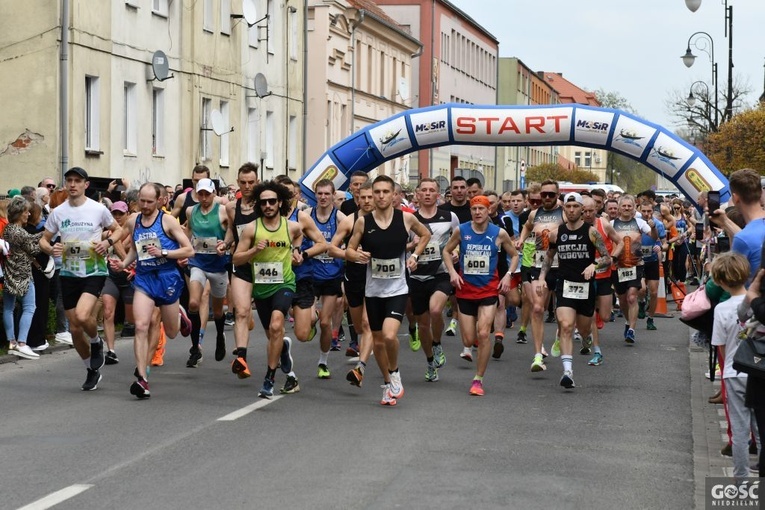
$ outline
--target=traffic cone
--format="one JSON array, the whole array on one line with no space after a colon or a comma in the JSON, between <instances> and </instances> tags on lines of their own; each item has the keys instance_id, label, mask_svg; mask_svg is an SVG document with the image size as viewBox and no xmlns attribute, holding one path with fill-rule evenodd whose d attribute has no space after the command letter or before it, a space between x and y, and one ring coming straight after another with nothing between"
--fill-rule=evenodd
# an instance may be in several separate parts
<instances>
[{"instance_id":1,"label":"traffic cone","mask_svg":"<svg viewBox=\"0 0 765 510\"><path fill-rule=\"evenodd\" d=\"M655 314L656 317L668 317L670 318L674 316L668 313L666 297L666 286L663 265L660 261L659 268L659 273L660 277Z\"/></svg>"},{"instance_id":2,"label":"traffic cone","mask_svg":"<svg viewBox=\"0 0 765 510\"><path fill-rule=\"evenodd\" d=\"M677 311L681 311L684 298L686 295L686 290L684 282L674 282L674 280L671 284L671 289L672 295L677 307Z\"/></svg>"}]
</instances>

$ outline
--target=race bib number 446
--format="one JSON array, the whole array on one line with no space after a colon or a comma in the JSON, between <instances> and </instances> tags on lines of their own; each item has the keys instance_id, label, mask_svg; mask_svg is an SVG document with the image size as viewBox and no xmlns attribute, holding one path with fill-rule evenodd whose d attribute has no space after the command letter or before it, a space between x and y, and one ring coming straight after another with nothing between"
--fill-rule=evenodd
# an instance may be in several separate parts
<instances>
[{"instance_id":1,"label":"race bib number 446","mask_svg":"<svg viewBox=\"0 0 765 510\"><path fill-rule=\"evenodd\" d=\"M284 283L283 266L282 262L253 262L253 270L254 282L260 284Z\"/></svg>"}]
</instances>

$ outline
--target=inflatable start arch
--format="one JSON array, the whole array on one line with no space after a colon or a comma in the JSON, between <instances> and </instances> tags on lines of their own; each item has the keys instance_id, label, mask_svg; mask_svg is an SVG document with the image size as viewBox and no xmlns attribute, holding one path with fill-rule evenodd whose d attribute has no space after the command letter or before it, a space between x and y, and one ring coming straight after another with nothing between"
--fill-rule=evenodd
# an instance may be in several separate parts
<instances>
[{"instance_id":1,"label":"inflatable start arch","mask_svg":"<svg viewBox=\"0 0 765 510\"><path fill-rule=\"evenodd\" d=\"M315 204L314 183L325 178L332 180L337 189L346 189L351 173L360 170L368 172L386 161L414 151L447 145L529 146L534 145L573 145L605 149L619 153L636 160L670 180L698 208L697 197L701 191L720 190L722 203L730 199L727 179L700 151L666 129L619 110L573 104L541 106L512 106L446 104L407 111L362 129L329 149L299 181L304 198Z\"/></svg>"}]
</instances>

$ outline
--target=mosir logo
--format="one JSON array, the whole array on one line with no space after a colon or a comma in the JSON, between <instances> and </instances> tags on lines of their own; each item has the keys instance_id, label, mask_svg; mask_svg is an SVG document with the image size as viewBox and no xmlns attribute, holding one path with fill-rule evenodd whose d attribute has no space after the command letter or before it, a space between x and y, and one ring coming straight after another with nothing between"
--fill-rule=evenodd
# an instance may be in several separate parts
<instances>
[{"instance_id":1,"label":"mosir logo","mask_svg":"<svg viewBox=\"0 0 765 510\"><path fill-rule=\"evenodd\" d=\"M604 132L608 131L610 124L607 122L593 122L586 120L577 120L576 127L579 130L586 130Z\"/></svg>"},{"instance_id":2,"label":"mosir logo","mask_svg":"<svg viewBox=\"0 0 765 510\"><path fill-rule=\"evenodd\" d=\"M438 131L442 131L446 129L446 121L436 121L432 122L426 123L416 125L414 129L415 133L426 133Z\"/></svg>"}]
</instances>

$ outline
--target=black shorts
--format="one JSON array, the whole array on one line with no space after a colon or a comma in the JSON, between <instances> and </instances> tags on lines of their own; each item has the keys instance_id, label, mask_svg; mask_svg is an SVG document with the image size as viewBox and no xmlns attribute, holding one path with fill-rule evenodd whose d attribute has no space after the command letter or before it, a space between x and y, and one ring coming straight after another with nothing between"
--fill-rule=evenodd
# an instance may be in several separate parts
<instances>
[{"instance_id":1,"label":"black shorts","mask_svg":"<svg viewBox=\"0 0 765 510\"><path fill-rule=\"evenodd\" d=\"M63 305L65 310L71 310L76 308L79 299L82 294L87 293L99 297L102 291L107 276L74 277L60 276L61 288L61 293Z\"/></svg>"},{"instance_id":2,"label":"black shorts","mask_svg":"<svg viewBox=\"0 0 765 510\"><path fill-rule=\"evenodd\" d=\"M460 314L469 315L467 316L477 317L479 307L497 305L499 297L495 296L478 299L473 299L457 298L458 305Z\"/></svg>"},{"instance_id":3,"label":"black shorts","mask_svg":"<svg viewBox=\"0 0 765 510\"><path fill-rule=\"evenodd\" d=\"M339 297L343 295L342 290L342 280L338 278L337 279L320 281L318 280L313 280L312 284L315 297L328 296L335 296Z\"/></svg>"},{"instance_id":4,"label":"black shorts","mask_svg":"<svg viewBox=\"0 0 765 510\"><path fill-rule=\"evenodd\" d=\"M407 301L409 297L408 294L401 295L383 298L384 297L365 297L365 301L368 320L371 331L382 331L383 323L386 318L392 318L402 322L406 309Z\"/></svg>"},{"instance_id":5,"label":"black shorts","mask_svg":"<svg viewBox=\"0 0 765 510\"><path fill-rule=\"evenodd\" d=\"M264 329L267 333L269 329L272 318L273 311L280 311L286 317L289 310L292 306L294 296L294 292L290 289L285 287L278 290L273 294L267 298L263 299L255 299L254 301L259 318Z\"/></svg>"},{"instance_id":6,"label":"black shorts","mask_svg":"<svg viewBox=\"0 0 765 510\"><path fill-rule=\"evenodd\" d=\"M239 266L232 266L232 271L231 276L239 278L249 283L253 283L252 270L252 266L248 264L246 264Z\"/></svg>"},{"instance_id":7,"label":"black shorts","mask_svg":"<svg viewBox=\"0 0 765 510\"><path fill-rule=\"evenodd\" d=\"M550 291L555 291L558 277L558 269L556 268L550 270L546 276L546 279L545 279L547 287ZM529 282L538 281L541 274L541 268L530 268L529 275Z\"/></svg>"},{"instance_id":8,"label":"black shorts","mask_svg":"<svg viewBox=\"0 0 765 510\"><path fill-rule=\"evenodd\" d=\"M626 294L629 288L635 288L639 290L642 286L642 282L644 270L643 266L636 266L637 272L637 276L635 279L623 282L618 282L618 270L616 270L612 273L615 293L618 295Z\"/></svg>"},{"instance_id":9,"label":"black shorts","mask_svg":"<svg viewBox=\"0 0 765 510\"><path fill-rule=\"evenodd\" d=\"M313 284L310 278L305 278L296 282L296 290L294 294L291 306L296 306L302 309L307 309L312 307L315 301L313 286Z\"/></svg>"},{"instance_id":10,"label":"black shorts","mask_svg":"<svg viewBox=\"0 0 765 510\"><path fill-rule=\"evenodd\" d=\"M123 304L130 305L133 303L134 289L131 284L126 285L119 285L119 280L115 281L110 275L105 281L101 294L102 296L107 295L112 297L117 301L122 295Z\"/></svg>"},{"instance_id":11,"label":"black shorts","mask_svg":"<svg viewBox=\"0 0 765 510\"><path fill-rule=\"evenodd\" d=\"M644 277L646 281L660 281L659 261L657 260L655 261L644 261Z\"/></svg>"},{"instance_id":12,"label":"black shorts","mask_svg":"<svg viewBox=\"0 0 765 510\"><path fill-rule=\"evenodd\" d=\"M430 297L437 291L441 292L447 296L453 295L453 290L448 273L439 273L429 280L423 281L412 278L407 278L412 306L412 313L417 316L421 315L429 311L429 307Z\"/></svg>"},{"instance_id":13,"label":"black shorts","mask_svg":"<svg viewBox=\"0 0 765 510\"><path fill-rule=\"evenodd\" d=\"M364 305L365 289L366 281L350 281L346 279L343 284L345 295L349 307L354 308L360 307Z\"/></svg>"},{"instance_id":14,"label":"black shorts","mask_svg":"<svg viewBox=\"0 0 765 510\"><path fill-rule=\"evenodd\" d=\"M575 310L577 315L588 317L592 317L595 312L596 304L596 286L594 281L586 282L589 286L588 295L588 299L575 299L563 297L564 285L563 281L558 287L556 291L556 308L560 308L563 307L573 309Z\"/></svg>"},{"instance_id":15,"label":"black shorts","mask_svg":"<svg viewBox=\"0 0 765 510\"><path fill-rule=\"evenodd\" d=\"M521 278L523 283L530 283L532 282L531 277L531 273L534 268L533 267L521 266L521 272L520 270Z\"/></svg>"},{"instance_id":16,"label":"black shorts","mask_svg":"<svg viewBox=\"0 0 765 510\"><path fill-rule=\"evenodd\" d=\"M610 275L608 278L598 279L595 280L596 294L598 296L609 296L613 294L612 280Z\"/></svg>"}]
</instances>

